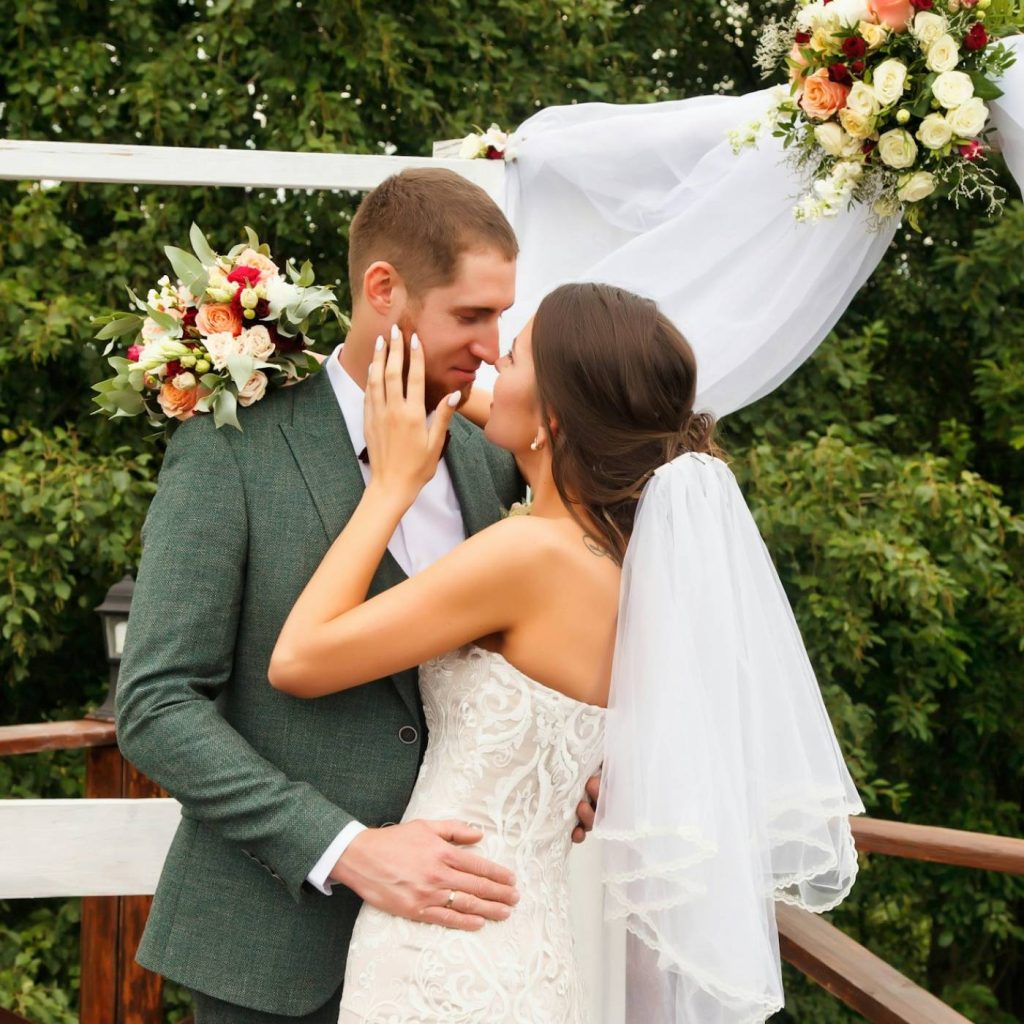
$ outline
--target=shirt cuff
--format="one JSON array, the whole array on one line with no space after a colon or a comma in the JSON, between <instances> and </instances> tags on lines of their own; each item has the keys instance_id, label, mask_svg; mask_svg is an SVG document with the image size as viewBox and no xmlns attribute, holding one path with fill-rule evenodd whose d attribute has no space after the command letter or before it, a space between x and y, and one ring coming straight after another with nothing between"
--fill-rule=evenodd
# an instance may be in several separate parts
<instances>
[{"instance_id":1,"label":"shirt cuff","mask_svg":"<svg viewBox=\"0 0 1024 1024\"><path fill-rule=\"evenodd\" d=\"M366 826L354 820L344 827L306 877L307 881L320 892L326 895L332 895L333 882L329 878L330 873L351 842L357 835L366 830Z\"/></svg>"}]
</instances>

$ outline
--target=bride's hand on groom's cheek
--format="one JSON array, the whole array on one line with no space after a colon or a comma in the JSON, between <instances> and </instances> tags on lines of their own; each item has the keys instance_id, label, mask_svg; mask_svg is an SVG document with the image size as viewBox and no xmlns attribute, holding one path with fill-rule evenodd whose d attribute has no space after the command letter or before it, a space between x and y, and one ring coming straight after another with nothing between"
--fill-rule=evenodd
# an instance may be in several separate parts
<instances>
[{"instance_id":1,"label":"bride's hand on groom's cheek","mask_svg":"<svg viewBox=\"0 0 1024 1024\"><path fill-rule=\"evenodd\" d=\"M405 372L405 345L400 329L394 326L389 341L379 337L369 370L365 398L365 433L372 476L371 483L389 495L412 502L421 489L436 473L450 421L463 397L457 391L439 403L432 423L427 427L425 413L425 368L423 351L415 332L410 339L407 376Z\"/></svg>"},{"instance_id":2,"label":"bride's hand on groom's cheek","mask_svg":"<svg viewBox=\"0 0 1024 1024\"><path fill-rule=\"evenodd\" d=\"M392 915L461 930L476 931L488 920L499 921L507 919L519 898L512 871L463 848L481 841L481 831L460 822L415 820L406 823L364 831L353 839L331 873L332 880L347 886L369 904Z\"/></svg>"},{"instance_id":3,"label":"bride's hand on groom's cheek","mask_svg":"<svg viewBox=\"0 0 1024 1024\"><path fill-rule=\"evenodd\" d=\"M600 773L591 777L588 781L585 788L585 799L580 802L577 807L577 813L578 823L572 832L572 839L574 843L581 843L585 840L587 833L591 831L594 825L596 804L598 800L600 787Z\"/></svg>"}]
</instances>

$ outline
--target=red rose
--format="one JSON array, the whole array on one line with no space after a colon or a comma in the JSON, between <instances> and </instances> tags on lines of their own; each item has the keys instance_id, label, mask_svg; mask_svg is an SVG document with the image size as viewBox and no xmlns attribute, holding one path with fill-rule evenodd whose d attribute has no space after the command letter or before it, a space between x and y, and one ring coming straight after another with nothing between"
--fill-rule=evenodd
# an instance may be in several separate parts
<instances>
[{"instance_id":1,"label":"red rose","mask_svg":"<svg viewBox=\"0 0 1024 1024\"><path fill-rule=\"evenodd\" d=\"M910 0L912 6L918 11L923 11L930 10L933 6L933 0Z\"/></svg>"},{"instance_id":2,"label":"red rose","mask_svg":"<svg viewBox=\"0 0 1024 1024\"><path fill-rule=\"evenodd\" d=\"M866 154L871 154L877 146L877 140L867 139L862 145L862 152Z\"/></svg>"},{"instance_id":3,"label":"red rose","mask_svg":"<svg viewBox=\"0 0 1024 1024\"><path fill-rule=\"evenodd\" d=\"M806 32L797 32L795 36L795 42L799 45L804 45L810 42L811 38L811 34Z\"/></svg>"},{"instance_id":4,"label":"red rose","mask_svg":"<svg viewBox=\"0 0 1024 1024\"><path fill-rule=\"evenodd\" d=\"M832 64L828 69L828 76L831 81L841 84L848 84L852 81L850 73L846 66L840 63Z\"/></svg>"},{"instance_id":5,"label":"red rose","mask_svg":"<svg viewBox=\"0 0 1024 1024\"><path fill-rule=\"evenodd\" d=\"M504 154L493 146L489 146L485 155L485 158L489 160L499 160L504 159Z\"/></svg>"},{"instance_id":6,"label":"red rose","mask_svg":"<svg viewBox=\"0 0 1024 1024\"><path fill-rule=\"evenodd\" d=\"M128 348L126 355L128 360L132 362L136 362L139 361L141 351L141 347L135 344L134 344Z\"/></svg>"},{"instance_id":7,"label":"red rose","mask_svg":"<svg viewBox=\"0 0 1024 1024\"><path fill-rule=\"evenodd\" d=\"M165 376L172 379L179 374L183 372L183 369L180 362L176 360L166 363Z\"/></svg>"},{"instance_id":8,"label":"red rose","mask_svg":"<svg viewBox=\"0 0 1024 1024\"><path fill-rule=\"evenodd\" d=\"M865 69L865 62L862 60L856 60L850 66L851 72L856 75L862 75Z\"/></svg>"},{"instance_id":9,"label":"red rose","mask_svg":"<svg viewBox=\"0 0 1024 1024\"><path fill-rule=\"evenodd\" d=\"M983 147L976 139L958 147L961 156L965 159L972 162L980 158L983 152Z\"/></svg>"},{"instance_id":10,"label":"red rose","mask_svg":"<svg viewBox=\"0 0 1024 1024\"><path fill-rule=\"evenodd\" d=\"M843 40L842 49L845 55L850 58L858 58L864 56L867 48L865 40L858 36L852 36Z\"/></svg>"},{"instance_id":11,"label":"red rose","mask_svg":"<svg viewBox=\"0 0 1024 1024\"><path fill-rule=\"evenodd\" d=\"M188 307L185 311L182 320L182 326L186 329L195 327L197 315L198 311L196 307Z\"/></svg>"},{"instance_id":12,"label":"red rose","mask_svg":"<svg viewBox=\"0 0 1024 1024\"><path fill-rule=\"evenodd\" d=\"M260 271L254 267L239 266L234 268L226 277L229 282L241 284L244 287L254 287L259 283L260 277Z\"/></svg>"},{"instance_id":13,"label":"red rose","mask_svg":"<svg viewBox=\"0 0 1024 1024\"><path fill-rule=\"evenodd\" d=\"M963 41L966 49L973 51L982 49L989 43L989 38L985 29L981 23L974 23L966 34Z\"/></svg>"}]
</instances>

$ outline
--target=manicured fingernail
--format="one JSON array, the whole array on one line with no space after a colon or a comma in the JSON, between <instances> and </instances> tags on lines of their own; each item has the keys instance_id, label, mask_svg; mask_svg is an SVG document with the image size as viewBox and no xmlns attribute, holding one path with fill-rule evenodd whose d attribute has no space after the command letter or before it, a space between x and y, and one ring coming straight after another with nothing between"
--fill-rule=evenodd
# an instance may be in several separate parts
<instances>
[{"instance_id":1,"label":"manicured fingernail","mask_svg":"<svg viewBox=\"0 0 1024 1024\"><path fill-rule=\"evenodd\" d=\"M393 324L391 328L390 336L392 342L397 342L401 340L401 333L397 325L398 324Z\"/></svg>"},{"instance_id":2,"label":"manicured fingernail","mask_svg":"<svg viewBox=\"0 0 1024 1024\"><path fill-rule=\"evenodd\" d=\"M385 342L383 335L379 335L376 340L375 347L375 351L380 351L383 349Z\"/></svg>"},{"instance_id":3,"label":"manicured fingernail","mask_svg":"<svg viewBox=\"0 0 1024 1024\"><path fill-rule=\"evenodd\" d=\"M410 348L414 350L418 349L420 345L419 339L417 334L413 333L411 337L410 344Z\"/></svg>"},{"instance_id":4,"label":"manicured fingernail","mask_svg":"<svg viewBox=\"0 0 1024 1024\"><path fill-rule=\"evenodd\" d=\"M450 407L455 408L461 403L461 392L453 392L448 397L447 402Z\"/></svg>"}]
</instances>

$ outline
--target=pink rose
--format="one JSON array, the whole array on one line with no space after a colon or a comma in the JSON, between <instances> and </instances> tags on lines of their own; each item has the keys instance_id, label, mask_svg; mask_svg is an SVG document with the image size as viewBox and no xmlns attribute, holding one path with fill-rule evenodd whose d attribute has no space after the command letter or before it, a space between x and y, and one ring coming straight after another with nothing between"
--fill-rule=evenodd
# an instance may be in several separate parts
<instances>
[{"instance_id":1,"label":"pink rose","mask_svg":"<svg viewBox=\"0 0 1024 1024\"><path fill-rule=\"evenodd\" d=\"M851 87L842 83L831 81L827 69L822 69L804 80L804 90L799 102L804 111L813 119L825 122L846 106L846 101Z\"/></svg>"},{"instance_id":2,"label":"pink rose","mask_svg":"<svg viewBox=\"0 0 1024 1024\"><path fill-rule=\"evenodd\" d=\"M128 348L126 355L128 360L132 362L137 362L139 361L142 349L139 345L134 344Z\"/></svg>"},{"instance_id":3,"label":"pink rose","mask_svg":"<svg viewBox=\"0 0 1024 1024\"><path fill-rule=\"evenodd\" d=\"M268 257L250 248L246 248L239 256L235 262L235 267L255 269L259 272L258 282L264 282L273 277L278 276L279 270L276 264ZM228 280L232 280L230 274Z\"/></svg>"},{"instance_id":4,"label":"pink rose","mask_svg":"<svg viewBox=\"0 0 1024 1024\"><path fill-rule=\"evenodd\" d=\"M233 303L206 303L200 307L196 316L196 326L205 335L228 333L236 337L242 330L241 316Z\"/></svg>"},{"instance_id":5,"label":"pink rose","mask_svg":"<svg viewBox=\"0 0 1024 1024\"><path fill-rule=\"evenodd\" d=\"M902 32L906 30L914 14L914 8L910 0L868 0L868 7L879 23L886 26L896 32Z\"/></svg>"},{"instance_id":6,"label":"pink rose","mask_svg":"<svg viewBox=\"0 0 1024 1024\"><path fill-rule=\"evenodd\" d=\"M797 80L802 87L804 77L808 66L808 61L801 51L800 43L795 43L790 52L789 56L796 66L789 67L789 75L791 83Z\"/></svg>"}]
</instances>

